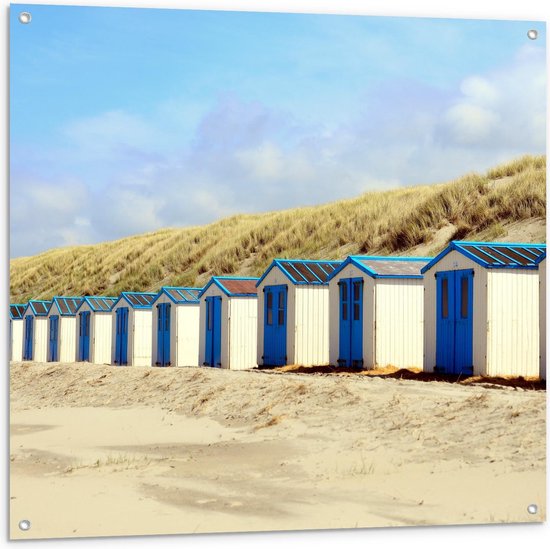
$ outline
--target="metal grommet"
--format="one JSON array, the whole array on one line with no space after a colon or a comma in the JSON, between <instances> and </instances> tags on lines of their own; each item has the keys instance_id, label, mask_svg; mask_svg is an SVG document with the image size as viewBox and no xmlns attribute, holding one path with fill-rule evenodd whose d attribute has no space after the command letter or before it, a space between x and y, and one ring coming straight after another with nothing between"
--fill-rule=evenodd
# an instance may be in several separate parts
<instances>
[{"instance_id":1,"label":"metal grommet","mask_svg":"<svg viewBox=\"0 0 550 549\"><path fill-rule=\"evenodd\" d=\"M527 508L528 513L531 514L537 514L538 510L538 506L535 504L530 504Z\"/></svg>"},{"instance_id":2,"label":"metal grommet","mask_svg":"<svg viewBox=\"0 0 550 549\"><path fill-rule=\"evenodd\" d=\"M20 23L24 24L28 24L31 22L32 18L30 12L21 12L19 15L18 20L19 18Z\"/></svg>"},{"instance_id":3,"label":"metal grommet","mask_svg":"<svg viewBox=\"0 0 550 549\"><path fill-rule=\"evenodd\" d=\"M30 520L24 519L20 521L18 527L19 525L20 530L25 531L26 531L30 530L31 526Z\"/></svg>"},{"instance_id":4,"label":"metal grommet","mask_svg":"<svg viewBox=\"0 0 550 549\"><path fill-rule=\"evenodd\" d=\"M527 32L528 39L534 40L537 39L538 35L538 31L534 29L532 29Z\"/></svg>"}]
</instances>

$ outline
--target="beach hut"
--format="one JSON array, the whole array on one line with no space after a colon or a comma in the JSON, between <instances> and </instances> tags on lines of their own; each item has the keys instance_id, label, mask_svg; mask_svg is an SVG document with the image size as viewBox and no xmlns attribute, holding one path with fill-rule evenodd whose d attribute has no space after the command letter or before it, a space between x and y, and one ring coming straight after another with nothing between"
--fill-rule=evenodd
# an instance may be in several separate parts
<instances>
[{"instance_id":1,"label":"beach hut","mask_svg":"<svg viewBox=\"0 0 550 549\"><path fill-rule=\"evenodd\" d=\"M25 310L24 315L23 346L23 360L33 360L39 362L46 362L48 350L48 311L52 301L38 300L30 300Z\"/></svg>"},{"instance_id":2,"label":"beach hut","mask_svg":"<svg viewBox=\"0 0 550 549\"><path fill-rule=\"evenodd\" d=\"M9 308L10 318L10 361L21 361L23 356L23 330L24 318L23 316L25 311L26 305L22 304L10 304Z\"/></svg>"},{"instance_id":3,"label":"beach hut","mask_svg":"<svg viewBox=\"0 0 550 549\"><path fill-rule=\"evenodd\" d=\"M228 368L238 370L257 367L257 293L256 284L259 278L220 276L213 276L200 294L200 345L199 364L206 366Z\"/></svg>"},{"instance_id":4,"label":"beach hut","mask_svg":"<svg viewBox=\"0 0 550 549\"><path fill-rule=\"evenodd\" d=\"M97 364L111 364L112 337L112 317L111 310L118 297L90 296L85 296L76 311L76 360L80 362L89 362Z\"/></svg>"},{"instance_id":5,"label":"beach hut","mask_svg":"<svg viewBox=\"0 0 550 549\"><path fill-rule=\"evenodd\" d=\"M538 262L539 268L539 303L540 325L540 375L541 379L546 379L546 251Z\"/></svg>"},{"instance_id":6,"label":"beach hut","mask_svg":"<svg viewBox=\"0 0 550 549\"><path fill-rule=\"evenodd\" d=\"M81 302L82 298L78 297L74 297L54 296L48 312L48 355L47 360L53 362L74 362L76 350L76 311Z\"/></svg>"},{"instance_id":7,"label":"beach hut","mask_svg":"<svg viewBox=\"0 0 550 549\"><path fill-rule=\"evenodd\" d=\"M454 241L423 268L425 291L425 370L453 374L493 376L539 376L540 359L539 352L539 284L538 261L545 252L545 244L504 243Z\"/></svg>"},{"instance_id":8,"label":"beach hut","mask_svg":"<svg viewBox=\"0 0 550 549\"><path fill-rule=\"evenodd\" d=\"M152 355L153 365L160 366L199 366L199 358L200 305L198 296L202 288L174 287L166 287L161 288L152 305L152 312L153 316L152 323L153 328L152 339Z\"/></svg>"},{"instance_id":9,"label":"beach hut","mask_svg":"<svg viewBox=\"0 0 550 549\"><path fill-rule=\"evenodd\" d=\"M130 292L122 292L112 308L112 363L117 365L140 366L151 366L152 352L152 304L158 293Z\"/></svg>"},{"instance_id":10,"label":"beach hut","mask_svg":"<svg viewBox=\"0 0 550 549\"><path fill-rule=\"evenodd\" d=\"M369 369L391 365L400 368L413 367L422 368L423 360L423 284L421 270L431 258L412 257L356 256L348 257L329 278L330 304L330 363L337 366Z\"/></svg>"},{"instance_id":11,"label":"beach hut","mask_svg":"<svg viewBox=\"0 0 550 549\"><path fill-rule=\"evenodd\" d=\"M329 364L329 293L328 278L342 262L290 259L274 259L257 284L258 296L258 364L276 366L288 364L311 365Z\"/></svg>"}]
</instances>

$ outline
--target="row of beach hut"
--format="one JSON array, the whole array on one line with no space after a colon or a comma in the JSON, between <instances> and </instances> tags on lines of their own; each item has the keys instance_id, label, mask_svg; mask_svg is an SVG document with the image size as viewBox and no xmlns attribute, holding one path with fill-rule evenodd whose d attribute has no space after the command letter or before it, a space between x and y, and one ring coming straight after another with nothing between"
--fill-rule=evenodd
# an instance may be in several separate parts
<instances>
[{"instance_id":1,"label":"row of beach hut","mask_svg":"<svg viewBox=\"0 0 550 549\"><path fill-rule=\"evenodd\" d=\"M465 375L546 377L545 355L546 248L545 244L464 242L454 241L436 257L350 256L343 261L275 259L261 277L213 276L204 288L163 287L158 293L124 292L118 297L54 297L52 301L32 300L25 304L10 304L11 360L82 362L143 366L206 366L236 369L293 364L308 366L331 364L335 366L369 369L386 365L421 368L425 371Z\"/></svg>"}]
</instances>

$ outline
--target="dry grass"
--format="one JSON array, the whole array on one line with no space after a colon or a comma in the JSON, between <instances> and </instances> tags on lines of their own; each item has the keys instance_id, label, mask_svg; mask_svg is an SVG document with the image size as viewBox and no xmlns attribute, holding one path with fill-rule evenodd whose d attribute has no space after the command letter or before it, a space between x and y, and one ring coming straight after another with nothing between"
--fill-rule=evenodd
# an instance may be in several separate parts
<instances>
[{"instance_id":1,"label":"dry grass","mask_svg":"<svg viewBox=\"0 0 550 549\"><path fill-rule=\"evenodd\" d=\"M359 476L374 475L376 468L374 462L370 461L367 461L363 453L361 453L360 458L357 463L351 466L348 472L350 476Z\"/></svg>"},{"instance_id":2,"label":"dry grass","mask_svg":"<svg viewBox=\"0 0 550 549\"><path fill-rule=\"evenodd\" d=\"M274 426L280 424L286 416L286 415L282 414L282 415L275 416L271 416L265 423L258 425L257 425L253 428L255 432L256 431Z\"/></svg>"},{"instance_id":3,"label":"dry grass","mask_svg":"<svg viewBox=\"0 0 550 549\"><path fill-rule=\"evenodd\" d=\"M546 158L527 156L490 170L486 175L470 174L449 183L405 188L384 192L371 192L354 199L317 206L256 215L238 215L201 227L167 229L97 245L54 249L33 257L10 260L10 301L23 303L30 298L50 298L54 295L117 295L123 290L155 291L162 285L202 285L211 275L232 274L257 275L263 272L273 257L341 258L353 253L406 254L413 247L431 242L435 232L450 223L457 228L444 243L439 243L431 252L436 253L452 238L474 238L480 234L486 239L497 238L504 234L509 223L546 217ZM491 185L492 179L509 178L498 185Z\"/></svg>"},{"instance_id":4,"label":"dry grass","mask_svg":"<svg viewBox=\"0 0 550 549\"><path fill-rule=\"evenodd\" d=\"M546 160L545 156L541 156L533 157L528 155L498 166L488 171L487 176L491 179L498 179L513 176L528 169L545 170L546 168Z\"/></svg>"},{"instance_id":5,"label":"dry grass","mask_svg":"<svg viewBox=\"0 0 550 549\"><path fill-rule=\"evenodd\" d=\"M527 390L546 390L546 381L533 377L526 377L500 376L496 377L478 376L462 377L464 376L429 372L425 372L418 368L398 368L391 365L367 370L330 366L308 366L288 365L271 369L275 372L287 372L298 374L353 376L363 376L400 379L427 382L439 381L437 382L456 383L462 385L481 385L487 387L508 387ZM398 402L391 402L391 404L398 404Z\"/></svg>"},{"instance_id":6,"label":"dry grass","mask_svg":"<svg viewBox=\"0 0 550 549\"><path fill-rule=\"evenodd\" d=\"M96 460L89 462L80 462L69 466L63 471L65 474L72 473L79 470L100 469L109 468L115 472L133 469L141 469L146 468L154 462L158 462L168 459L164 457L136 456L123 454L125 455L112 455L102 458L97 458Z\"/></svg>"}]
</instances>

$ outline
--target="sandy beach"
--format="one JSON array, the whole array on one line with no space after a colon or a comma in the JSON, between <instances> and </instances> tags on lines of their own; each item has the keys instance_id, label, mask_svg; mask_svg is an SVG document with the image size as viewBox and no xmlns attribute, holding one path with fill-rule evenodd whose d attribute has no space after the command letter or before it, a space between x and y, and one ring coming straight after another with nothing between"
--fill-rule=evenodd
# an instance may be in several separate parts
<instances>
[{"instance_id":1,"label":"sandy beach","mask_svg":"<svg viewBox=\"0 0 550 549\"><path fill-rule=\"evenodd\" d=\"M500 386L464 385L439 381L425 382L354 375L332 375L183 368L122 368L84 364L11 363L10 368L11 397L10 474L10 527L12 539L212 532L515 522L539 522L545 519L545 392ZM32 521L29 532L21 532L17 526L21 518ZM535 516L526 511L532 502L540 508Z\"/></svg>"}]
</instances>

